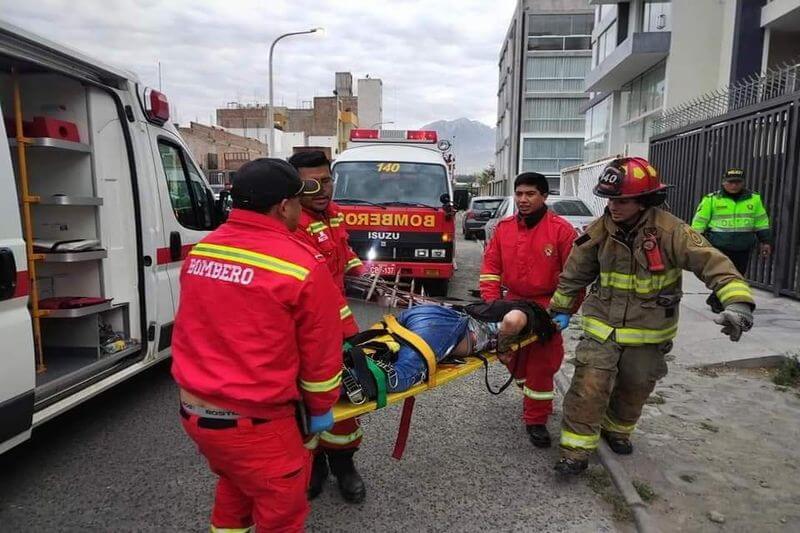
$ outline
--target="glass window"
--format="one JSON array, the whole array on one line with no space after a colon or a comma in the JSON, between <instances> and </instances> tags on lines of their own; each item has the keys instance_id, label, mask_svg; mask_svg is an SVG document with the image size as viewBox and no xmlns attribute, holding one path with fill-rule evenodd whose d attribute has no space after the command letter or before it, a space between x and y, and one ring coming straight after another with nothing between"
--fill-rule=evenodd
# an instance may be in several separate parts
<instances>
[{"instance_id":1,"label":"glass window","mask_svg":"<svg viewBox=\"0 0 800 533\"><path fill-rule=\"evenodd\" d=\"M526 98L523 117L523 131L527 133L582 133L584 126L584 118L579 109L584 100L579 98Z\"/></svg>"},{"instance_id":2,"label":"glass window","mask_svg":"<svg viewBox=\"0 0 800 533\"><path fill-rule=\"evenodd\" d=\"M642 31L647 32L663 32L671 30L671 3L668 1L646 1L644 5L644 10L642 22Z\"/></svg>"},{"instance_id":3,"label":"glass window","mask_svg":"<svg viewBox=\"0 0 800 533\"><path fill-rule=\"evenodd\" d=\"M528 40L528 50L564 50L564 38L559 36L560 37L530 37Z\"/></svg>"},{"instance_id":4,"label":"glass window","mask_svg":"<svg viewBox=\"0 0 800 533\"><path fill-rule=\"evenodd\" d=\"M166 179L171 204L177 220L182 226L192 229L202 230L213 229L214 224L213 207L212 203L213 195L206 185L205 181L179 146L159 140L158 146Z\"/></svg>"},{"instance_id":5,"label":"glass window","mask_svg":"<svg viewBox=\"0 0 800 533\"><path fill-rule=\"evenodd\" d=\"M546 202L555 214L569 216L592 216L592 213L586 205L580 200L560 200L557 199Z\"/></svg>"},{"instance_id":6,"label":"glass window","mask_svg":"<svg viewBox=\"0 0 800 533\"><path fill-rule=\"evenodd\" d=\"M573 15L561 14L539 14L530 16L529 36L548 36L591 35L593 24L593 16L590 14L577 14Z\"/></svg>"},{"instance_id":7,"label":"glass window","mask_svg":"<svg viewBox=\"0 0 800 533\"><path fill-rule=\"evenodd\" d=\"M558 174L562 168L576 165L581 163L583 158L583 138L566 138L562 139L544 138L525 138L523 142L523 151L522 170L539 172L547 174Z\"/></svg>"},{"instance_id":8,"label":"glass window","mask_svg":"<svg viewBox=\"0 0 800 533\"><path fill-rule=\"evenodd\" d=\"M376 162L345 162L334 165L334 179L335 183L334 198L338 203L353 205L375 203L388 205L419 204L441 206L441 195L448 192L446 170L444 165L389 162Z\"/></svg>"},{"instance_id":9,"label":"glass window","mask_svg":"<svg viewBox=\"0 0 800 533\"><path fill-rule=\"evenodd\" d=\"M590 58L570 56L554 57L528 56L526 64L526 92L583 92L584 78L590 67Z\"/></svg>"}]
</instances>

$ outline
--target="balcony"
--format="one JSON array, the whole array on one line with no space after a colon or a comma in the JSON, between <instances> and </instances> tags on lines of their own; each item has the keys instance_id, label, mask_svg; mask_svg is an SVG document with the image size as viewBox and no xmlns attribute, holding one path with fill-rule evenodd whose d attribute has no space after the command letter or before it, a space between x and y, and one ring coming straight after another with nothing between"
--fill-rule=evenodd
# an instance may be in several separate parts
<instances>
[{"instance_id":1,"label":"balcony","mask_svg":"<svg viewBox=\"0 0 800 533\"><path fill-rule=\"evenodd\" d=\"M671 39L671 32L643 32L635 33L618 46L600 64L586 75L586 92L604 92L618 90L625 84L637 76L666 58L669 54Z\"/></svg>"}]
</instances>

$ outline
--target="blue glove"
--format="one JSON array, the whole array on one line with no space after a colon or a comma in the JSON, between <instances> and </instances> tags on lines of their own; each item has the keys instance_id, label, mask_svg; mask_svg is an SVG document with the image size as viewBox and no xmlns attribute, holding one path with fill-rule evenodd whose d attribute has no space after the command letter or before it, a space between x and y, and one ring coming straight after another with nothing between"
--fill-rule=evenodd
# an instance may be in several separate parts
<instances>
[{"instance_id":1,"label":"blue glove","mask_svg":"<svg viewBox=\"0 0 800 533\"><path fill-rule=\"evenodd\" d=\"M552 318L552 320L556 325L559 331L564 330L568 328L570 322L571 316L570 314L562 313L556 313Z\"/></svg>"},{"instance_id":2,"label":"blue glove","mask_svg":"<svg viewBox=\"0 0 800 533\"><path fill-rule=\"evenodd\" d=\"M319 433L331 429L334 424L333 411L331 410L321 415L313 416L312 414L309 418L309 432L313 434Z\"/></svg>"}]
</instances>

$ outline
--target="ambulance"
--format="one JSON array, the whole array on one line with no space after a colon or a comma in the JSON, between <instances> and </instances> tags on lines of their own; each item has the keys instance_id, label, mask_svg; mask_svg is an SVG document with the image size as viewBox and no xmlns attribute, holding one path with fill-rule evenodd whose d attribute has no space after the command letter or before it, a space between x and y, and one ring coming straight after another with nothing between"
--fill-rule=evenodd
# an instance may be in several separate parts
<instances>
[{"instance_id":1,"label":"ambulance","mask_svg":"<svg viewBox=\"0 0 800 533\"><path fill-rule=\"evenodd\" d=\"M223 215L210 187L170 119L169 101L163 93L143 86L133 74L102 63L16 27L0 21L0 213L0 454L30 438L33 428L169 357L174 316L178 302L180 265L190 248L220 222Z\"/></svg>"},{"instance_id":2,"label":"ambulance","mask_svg":"<svg viewBox=\"0 0 800 533\"><path fill-rule=\"evenodd\" d=\"M391 279L415 279L425 288L428 295L447 295L448 283L454 272L454 254L455 210L452 204L452 179L447 140L439 141L436 131L353 129L350 134L350 143L334 162L332 168L335 186L333 199L341 207L352 247L370 272Z\"/></svg>"}]
</instances>

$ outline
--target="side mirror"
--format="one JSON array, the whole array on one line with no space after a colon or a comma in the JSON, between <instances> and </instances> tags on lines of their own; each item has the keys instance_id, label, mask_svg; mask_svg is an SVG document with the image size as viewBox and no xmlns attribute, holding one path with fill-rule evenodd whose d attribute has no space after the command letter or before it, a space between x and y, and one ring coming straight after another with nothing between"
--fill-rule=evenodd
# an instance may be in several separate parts
<instances>
[{"instance_id":1,"label":"side mirror","mask_svg":"<svg viewBox=\"0 0 800 533\"><path fill-rule=\"evenodd\" d=\"M215 210L218 224L225 222L231 209L231 201L230 192L227 190L220 191L218 200L216 200L215 205Z\"/></svg>"},{"instance_id":2,"label":"side mirror","mask_svg":"<svg viewBox=\"0 0 800 533\"><path fill-rule=\"evenodd\" d=\"M451 218L455 215L456 211L451 201L450 195L447 193L443 193L439 198L445 212L446 218Z\"/></svg>"}]
</instances>

